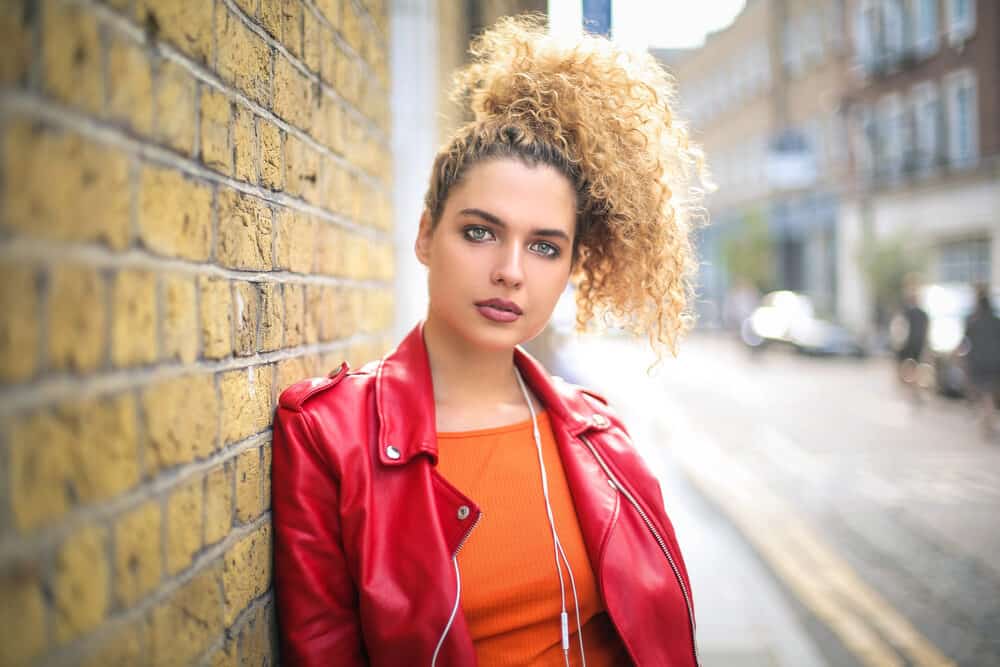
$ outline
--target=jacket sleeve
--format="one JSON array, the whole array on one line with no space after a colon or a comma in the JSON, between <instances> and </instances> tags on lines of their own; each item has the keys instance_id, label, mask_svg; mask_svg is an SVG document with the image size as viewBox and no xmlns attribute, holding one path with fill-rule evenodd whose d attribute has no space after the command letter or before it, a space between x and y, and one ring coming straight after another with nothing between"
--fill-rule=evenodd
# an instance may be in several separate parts
<instances>
[{"instance_id":1,"label":"jacket sleeve","mask_svg":"<svg viewBox=\"0 0 1000 667\"><path fill-rule=\"evenodd\" d=\"M279 406L273 427L272 499L275 546L275 583L282 664L292 666L367 665L359 618L357 594L344 554L338 510L339 479L319 452L311 432L308 412Z\"/></svg>"}]
</instances>

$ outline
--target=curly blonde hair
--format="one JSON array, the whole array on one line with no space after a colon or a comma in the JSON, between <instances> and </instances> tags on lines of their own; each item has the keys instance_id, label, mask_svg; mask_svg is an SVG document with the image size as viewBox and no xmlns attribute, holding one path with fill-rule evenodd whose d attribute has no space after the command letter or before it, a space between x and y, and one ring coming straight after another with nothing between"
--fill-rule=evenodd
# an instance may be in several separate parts
<instances>
[{"instance_id":1,"label":"curly blonde hair","mask_svg":"<svg viewBox=\"0 0 1000 667\"><path fill-rule=\"evenodd\" d=\"M672 77L649 55L626 52L602 37L585 35L566 42L546 33L544 15L529 14L504 18L471 42L471 63L456 72L452 99L471 108L475 119L458 129L436 156L425 203L433 227L437 225L449 193L473 165L494 158L517 158L529 165L547 164L565 174L577 192L577 220L571 280L576 289L577 329L582 331L599 311L605 324L613 323L648 337L658 359L666 346L675 356L679 338L693 325L693 281L697 263L691 240L691 226L704 218L695 177L706 174L701 150L690 141L686 126L675 119L672 107L675 91Z\"/></svg>"}]
</instances>

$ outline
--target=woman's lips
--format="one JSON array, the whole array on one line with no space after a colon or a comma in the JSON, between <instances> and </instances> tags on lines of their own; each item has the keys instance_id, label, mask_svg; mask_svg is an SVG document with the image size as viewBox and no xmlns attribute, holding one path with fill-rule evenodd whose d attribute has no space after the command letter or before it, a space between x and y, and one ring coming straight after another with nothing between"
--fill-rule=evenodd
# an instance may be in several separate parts
<instances>
[{"instance_id":1,"label":"woman's lips","mask_svg":"<svg viewBox=\"0 0 1000 667\"><path fill-rule=\"evenodd\" d=\"M476 305L477 309L482 316L493 321L505 323L512 322L519 318L520 315L511 311L501 309L486 305Z\"/></svg>"}]
</instances>

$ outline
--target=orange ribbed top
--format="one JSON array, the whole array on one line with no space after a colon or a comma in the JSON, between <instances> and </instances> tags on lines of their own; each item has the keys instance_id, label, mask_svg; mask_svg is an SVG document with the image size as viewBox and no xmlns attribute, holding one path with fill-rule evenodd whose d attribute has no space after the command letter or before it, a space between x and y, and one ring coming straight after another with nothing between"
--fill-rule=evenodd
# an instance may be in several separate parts
<instances>
[{"instance_id":1,"label":"orange ribbed top","mask_svg":"<svg viewBox=\"0 0 1000 667\"><path fill-rule=\"evenodd\" d=\"M550 528L546 515L539 467L531 420L501 427L460 432L438 432L439 473L478 504L484 513L457 556L462 583L460 601L482 667L517 665L564 665L560 629L560 589ZM575 577L587 664L594 667L629 664L629 658L605 611L589 561L547 412L540 412L538 422L553 514L558 535ZM581 664L572 591L568 574L563 567L567 611L569 615L571 665Z\"/></svg>"}]
</instances>

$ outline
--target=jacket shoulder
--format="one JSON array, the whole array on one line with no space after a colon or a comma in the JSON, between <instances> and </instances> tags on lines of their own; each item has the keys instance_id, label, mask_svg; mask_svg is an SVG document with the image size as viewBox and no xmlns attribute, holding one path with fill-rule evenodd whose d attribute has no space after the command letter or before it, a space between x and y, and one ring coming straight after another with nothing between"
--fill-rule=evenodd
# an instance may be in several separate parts
<instances>
[{"instance_id":1,"label":"jacket shoulder","mask_svg":"<svg viewBox=\"0 0 1000 667\"><path fill-rule=\"evenodd\" d=\"M312 397L336 387L350 372L349 364L345 361L337 368L324 377L317 377L307 378L296 382L285 389L281 394L278 402L280 407L291 410L300 410L305 402Z\"/></svg>"}]
</instances>

